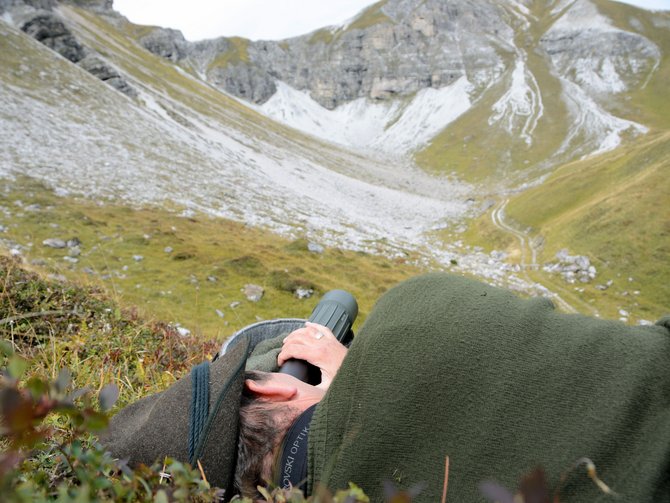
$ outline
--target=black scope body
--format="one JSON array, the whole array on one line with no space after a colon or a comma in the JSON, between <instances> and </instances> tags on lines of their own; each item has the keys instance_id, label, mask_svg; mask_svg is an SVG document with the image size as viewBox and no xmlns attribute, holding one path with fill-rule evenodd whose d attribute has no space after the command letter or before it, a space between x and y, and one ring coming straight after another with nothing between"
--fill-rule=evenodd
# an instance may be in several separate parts
<instances>
[{"instance_id":1,"label":"black scope body","mask_svg":"<svg viewBox=\"0 0 670 503\"><path fill-rule=\"evenodd\" d=\"M347 345L353 337L352 326L358 313L358 306L356 300L350 293L343 290L332 290L327 292L313 310L308 321L328 327L342 344ZM287 361L280 367L279 372L289 374L304 382L315 385L321 383L321 376L318 368L302 360L292 359Z\"/></svg>"}]
</instances>

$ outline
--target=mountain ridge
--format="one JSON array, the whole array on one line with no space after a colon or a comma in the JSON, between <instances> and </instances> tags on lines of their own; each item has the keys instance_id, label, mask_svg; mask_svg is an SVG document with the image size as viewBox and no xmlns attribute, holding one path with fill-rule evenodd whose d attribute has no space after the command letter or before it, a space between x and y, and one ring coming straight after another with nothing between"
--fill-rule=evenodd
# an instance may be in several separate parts
<instances>
[{"instance_id":1,"label":"mountain ridge","mask_svg":"<svg viewBox=\"0 0 670 503\"><path fill-rule=\"evenodd\" d=\"M643 134L649 129L633 119L620 104L628 94L646 86L660 65L662 55L659 45L641 33L651 13L630 7L638 19L622 29L602 12L615 10L611 5L585 0L561 0L547 5L529 1L449 2L398 0L385 0L368 7L348 24L281 41L253 41L237 38L188 43L173 32L154 31L138 39L142 45L186 66L220 89L259 105L264 114L298 129L333 141L333 135L318 126L326 122L337 122L337 115L344 115L344 123L361 119L358 115L347 116L342 109L385 108L385 113L369 112L380 119L371 126L382 132L370 141L374 152L387 143L386 130L402 122L404 102L423 100L427 89L442 91L451 86L462 87L465 78L469 105L461 114L475 114L477 122L485 121L501 139L499 150L507 154L486 161L508 171L522 163L545 169L585 155L612 150L626 138ZM434 119L429 136L421 138L414 127L406 133L418 139L390 149L398 155L413 155L421 166L442 171L443 164L460 164L459 147L439 132L448 132L458 117L449 116L440 121ZM301 109L322 111L316 117L291 106L302 93ZM446 105L455 110L464 100L461 93ZM350 147L360 147L359 143L334 135L334 139ZM469 167L456 166L457 173L468 178ZM480 101L489 112L476 110ZM282 101L290 88L293 98ZM667 14L658 14L659 19L670 19ZM168 47L161 49L160 38ZM533 143L545 142L539 149ZM549 89L548 100L542 98Z\"/></svg>"}]
</instances>

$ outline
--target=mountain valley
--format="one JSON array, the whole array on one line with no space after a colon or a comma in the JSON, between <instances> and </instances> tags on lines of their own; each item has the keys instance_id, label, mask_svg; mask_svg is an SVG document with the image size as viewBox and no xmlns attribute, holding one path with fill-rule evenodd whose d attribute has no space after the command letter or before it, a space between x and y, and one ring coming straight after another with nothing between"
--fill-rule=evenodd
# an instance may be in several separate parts
<instances>
[{"instance_id":1,"label":"mountain valley","mask_svg":"<svg viewBox=\"0 0 670 503\"><path fill-rule=\"evenodd\" d=\"M478 0L385 0L372 5L346 24L281 41L251 41L233 37L190 43L175 29L134 25L113 10L112 0L0 0L0 173L5 189L3 232L6 249L50 268L81 276L84 261L67 261L38 244L49 237L49 226L30 227L30 221L16 215L16 190L27 185L57 206L81 197L102 207L165 211L183 220L222 219L316 246L379 257L408 270L444 269L473 275L530 295L546 295L566 311L618 318L631 323L649 323L666 312L670 303L670 281L664 269L670 258L670 210L663 204L670 163L670 105L667 100L670 77L670 12L652 12L605 0ZM160 262L183 279L179 261ZM180 312L178 322L189 325L189 313ZM146 270L141 284L152 281ZM254 320L251 308L243 320Z\"/></svg>"}]
</instances>

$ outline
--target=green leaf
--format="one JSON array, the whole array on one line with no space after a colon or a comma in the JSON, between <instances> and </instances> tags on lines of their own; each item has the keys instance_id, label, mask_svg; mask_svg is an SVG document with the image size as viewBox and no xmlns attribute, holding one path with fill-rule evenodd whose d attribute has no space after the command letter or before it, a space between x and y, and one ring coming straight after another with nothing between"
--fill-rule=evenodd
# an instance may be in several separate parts
<instances>
[{"instance_id":1,"label":"green leaf","mask_svg":"<svg viewBox=\"0 0 670 503\"><path fill-rule=\"evenodd\" d=\"M165 491L161 489L156 494L153 499L154 503L169 503L168 497Z\"/></svg>"},{"instance_id":2,"label":"green leaf","mask_svg":"<svg viewBox=\"0 0 670 503\"><path fill-rule=\"evenodd\" d=\"M108 425L108 419L106 415L92 410L86 418L85 423L85 427L87 431L101 431L105 429Z\"/></svg>"},{"instance_id":3,"label":"green leaf","mask_svg":"<svg viewBox=\"0 0 670 503\"><path fill-rule=\"evenodd\" d=\"M48 389L48 383L41 379L36 377L32 377L26 382L26 387L30 392L34 400L38 400L42 396L47 393Z\"/></svg>"},{"instance_id":4,"label":"green leaf","mask_svg":"<svg viewBox=\"0 0 670 503\"><path fill-rule=\"evenodd\" d=\"M115 384L109 384L102 389L99 394L99 399L100 409L103 411L107 411L111 409L114 405L118 399L119 395L119 387Z\"/></svg>"},{"instance_id":5,"label":"green leaf","mask_svg":"<svg viewBox=\"0 0 670 503\"><path fill-rule=\"evenodd\" d=\"M14 350L12 345L10 341L6 340L1 340L0 343L0 353L1 353L8 357L14 354Z\"/></svg>"},{"instance_id":6,"label":"green leaf","mask_svg":"<svg viewBox=\"0 0 670 503\"><path fill-rule=\"evenodd\" d=\"M13 355L9 360L7 367L8 372L11 377L17 380L21 378L24 373L27 369L29 365L28 361L17 355Z\"/></svg>"}]
</instances>

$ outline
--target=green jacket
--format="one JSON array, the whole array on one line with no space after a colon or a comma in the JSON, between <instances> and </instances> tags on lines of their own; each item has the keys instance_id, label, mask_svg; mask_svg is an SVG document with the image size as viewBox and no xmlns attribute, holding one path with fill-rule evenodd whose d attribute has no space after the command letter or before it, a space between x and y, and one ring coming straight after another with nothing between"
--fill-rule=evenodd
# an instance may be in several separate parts
<instances>
[{"instance_id":1,"label":"green jacket","mask_svg":"<svg viewBox=\"0 0 670 503\"><path fill-rule=\"evenodd\" d=\"M422 482L427 484L416 501L433 503L441 501L446 456L450 457L448 503L486 502L477 488L480 482L493 479L514 492L522 475L541 465L545 470L552 488L561 486L561 502L670 502L670 333L666 326L631 327L621 323L558 313L547 298L519 299L510 292L460 277L444 274L431 274L406 281L384 295L360 329L339 372L316 411L309 438L309 487L313 490L319 482L333 490L346 487L350 480L363 488L373 501L381 501L385 479L404 489ZM616 500L602 493L580 468L570 470L582 456L594 461L601 479L620 495Z\"/></svg>"}]
</instances>

